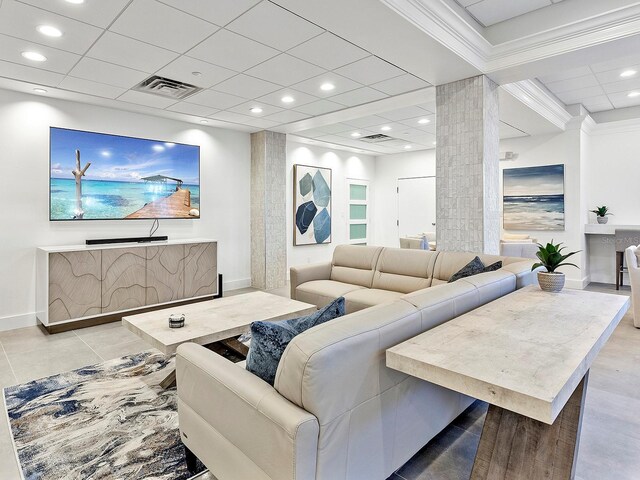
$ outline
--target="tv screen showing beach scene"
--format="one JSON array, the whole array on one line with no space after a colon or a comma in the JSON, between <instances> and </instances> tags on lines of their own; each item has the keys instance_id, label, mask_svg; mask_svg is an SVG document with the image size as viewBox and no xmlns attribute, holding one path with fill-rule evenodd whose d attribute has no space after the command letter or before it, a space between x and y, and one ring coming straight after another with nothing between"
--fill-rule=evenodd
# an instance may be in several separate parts
<instances>
[{"instance_id":1,"label":"tv screen showing beach scene","mask_svg":"<svg viewBox=\"0 0 640 480\"><path fill-rule=\"evenodd\" d=\"M564 188L564 164L543 166L503 169L503 225L505 230L564 230L565 207Z\"/></svg>"},{"instance_id":2,"label":"tv screen showing beach scene","mask_svg":"<svg viewBox=\"0 0 640 480\"><path fill-rule=\"evenodd\" d=\"M200 217L200 146L51 127L50 132L50 217L52 221L83 220L175 219L191 219Z\"/></svg>"}]
</instances>

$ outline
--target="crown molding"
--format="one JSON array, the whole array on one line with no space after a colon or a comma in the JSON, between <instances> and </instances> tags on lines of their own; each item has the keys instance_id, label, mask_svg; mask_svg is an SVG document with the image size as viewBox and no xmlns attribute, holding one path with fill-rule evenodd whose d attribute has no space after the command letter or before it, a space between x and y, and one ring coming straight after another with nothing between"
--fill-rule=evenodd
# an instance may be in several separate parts
<instances>
[{"instance_id":1,"label":"crown molding","mask_svg":"<svg viewBox=\"0 0 640 480\"><path fill-rule=\"evenodd\" d=\"M564 130L567 124L573 117L558 100L536 81L527 80L507 84L502 86L503 90L509 93L554 125Z\"/></svg>"},{"instance_id":2,"label":"crown molding","mask_svg":"<svg viewBox=\"0 0 640 480\"><path fill-rule=\"evenodd\" d=\"M491 53L492 47L491 43L479 32L442 0L379 0L384 4L411 23L423 31L477 69L481 71L486 71L486 63Z\"/></svg>"},{"instance_id":3,"label":"crown molding","mask_svg":"<svg viewBox=\"0 0 640 480\"><path fill-rule=\"evenodd\" d=\"M581 130L585 133L589 135L592 135L596 130L598 126L598 125L595 121L590 115L586 115L582 122L581 126Z\"/></svg>"},{"instance_id":4,"label":"crown molding","mask_svg":"<svg viewBox=\"0 0 640 480\"><path fill-rule=\"evenodd\" d=\"M595 136L600 135L631 133L637 134L640 130L640 118L634 118L625 120L602 123L595 123L594 127L590 133L590 134Z\"/></svg>"}]
</instances>

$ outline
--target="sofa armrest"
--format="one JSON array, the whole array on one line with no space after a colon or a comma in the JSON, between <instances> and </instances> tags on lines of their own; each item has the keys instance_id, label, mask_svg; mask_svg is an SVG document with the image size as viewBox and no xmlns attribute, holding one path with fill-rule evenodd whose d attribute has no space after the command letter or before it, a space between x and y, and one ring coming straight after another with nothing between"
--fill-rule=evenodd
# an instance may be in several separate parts
<instances>
[{"instance_id":1,"label":"sofa armrest","mask_svg":"<svg viewBox=\"0 0 640 480\"><path fill-rule=\"evenodd\" d=\"M516 276L516 290L532 284L535 283L534 276L539 269L532 271L531 269L536 260L533 259L525 261L520 261L506 265L502 267L505 271L512 273Z\"/></svg>"},{"instance_id":2,"label":"sofa armrest","mask_svg":"<svg viewBox=\"0 0 640 480\"><path fill-rule=\"evenodd\" d=\"M318 263L295 267L290 267L290 278L291 298L296 300L296 288L300 285L307 282L315 280L329 280L331 276L331 270L332 266L331 262L327 262L323 263Z\"/></svg>"},{"instance_id":3,"label":"sofa armrest","mask_svg":"<svg viewBox=\"0 0 640 480\"><path fill-rule=\"evenodd\" d=\"M183 442L219 478L226 478L227 472L248 472L249 467L260 474L259 478L284 479L307 479L315 476L319 427L316 417L284 398L270 385L246 370L202 346L188 343L180 346L177 351L176 366L180 431Z\"/></svg>"}]
</instances>

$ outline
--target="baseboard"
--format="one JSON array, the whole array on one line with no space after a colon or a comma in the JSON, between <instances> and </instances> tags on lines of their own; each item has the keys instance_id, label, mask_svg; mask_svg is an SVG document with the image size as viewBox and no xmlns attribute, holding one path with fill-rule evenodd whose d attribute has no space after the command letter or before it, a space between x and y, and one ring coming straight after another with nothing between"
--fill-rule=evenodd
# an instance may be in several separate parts
<instances>
[{"instance_id":1,"label":"baseboard","mask_svg":"<svg viewBox=\"0 0 640 480\"><path fill-rule=\"evenodd\" d=\"M586 288L591 281L591 280L590 276L586 276L581 279L571 279L567 278L565 284L566 287L571 289L575 289L582 290Z\"/></svg>"},{"instance_id":2,"label":"baseboard","mask_svg":"<svg viewBox=\"0 0 640 480\"><path fill-rule=\"evenodd\" d=\"M223 291L228 291L251 287L251 278L246 278L246 279L223 281Z\"/></svg>"},{"instance_id":3,"label":"baseboard","mask_svg":"<svg viewBox=\"0 0 640 480\"><path fill-rule=\"evenodd\" d=\"M0 318L0 331L4 331L27 327L34 326L38 324L36 317L36 312L26 314L4 317Z\"/></svg>"}]
</instances>

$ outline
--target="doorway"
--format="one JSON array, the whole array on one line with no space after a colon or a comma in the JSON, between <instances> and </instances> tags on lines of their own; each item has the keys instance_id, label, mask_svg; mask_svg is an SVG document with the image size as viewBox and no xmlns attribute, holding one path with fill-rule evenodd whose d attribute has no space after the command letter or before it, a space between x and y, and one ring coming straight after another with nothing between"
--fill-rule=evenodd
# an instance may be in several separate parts
<instances>
[{"instance_id":1,"label":"doorway","mask_svg":"<svg viewBox=\"0 0 640 480\"><path fill-rule=\"evenodd\" d=\"M402 178L398 179L398 225L400 237L418 235L424 232L436 232L436 177L413 177L411 178Z\"/></svg>"}]
</instances>

